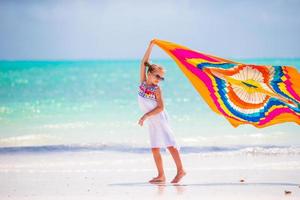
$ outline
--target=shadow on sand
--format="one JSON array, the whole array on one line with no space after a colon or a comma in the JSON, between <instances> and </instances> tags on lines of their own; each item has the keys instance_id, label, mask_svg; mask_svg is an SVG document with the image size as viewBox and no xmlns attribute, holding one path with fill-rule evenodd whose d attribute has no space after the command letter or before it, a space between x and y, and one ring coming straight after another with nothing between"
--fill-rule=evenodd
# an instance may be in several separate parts
<instances>
[{"instance_id":1,"label":"shadow on sand","mask_svg":"<svg viewBox=\"0 0 300 200\"><path fill-rule=\"evenodd\" d=\"M199 183L181 184L161 183L157 183L139 182L127 182L123 183L117 183L107 184L110 186L146 186L144 187L156 185L159 186L169 186L173 187L180 186L197 186L201 187L214 186L293 186L297 187L300 186L300 184L292 183L268 182L247 182L239 183L223 182L203 183Z\"/></svg>"}]
</instances>

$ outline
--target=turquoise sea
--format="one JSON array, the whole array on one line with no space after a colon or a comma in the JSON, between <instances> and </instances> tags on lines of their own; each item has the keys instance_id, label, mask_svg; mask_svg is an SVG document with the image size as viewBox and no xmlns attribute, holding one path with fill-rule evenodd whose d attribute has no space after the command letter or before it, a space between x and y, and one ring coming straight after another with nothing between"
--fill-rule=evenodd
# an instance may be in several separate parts
<instances>
[{"instance_id":1,"label":"turquoise sea","mask_svg":"<svg viewBox=\"0 0 300 200\"><path fill-rule=\"evenodd\" d=\"M149 148L148 136L146 127L141 127L136 123L142 114L137 103L137 93L139 81L139 60L94 60L90 61L0 61L0 152L22 151L26 149L37 150L78 150L86 149L128 151L144 152ZM193 88L187 79L172 60L153 60L166 68L166 80L161 85L166 108L171 118L171 123L178 143L186 152L201 151L218 151L239 150L247 148L261 148L265 150L271 148L283 149L298 148L300 144L300 126L293 123L288 123L277 125L262 129L258 129L248 125L233 128L226 119L212 112L208 106ZM242 62L256 64L288 65L294 66L300 71L300 59L273 59L238 59Z\"/></svg>"}]
</instances>

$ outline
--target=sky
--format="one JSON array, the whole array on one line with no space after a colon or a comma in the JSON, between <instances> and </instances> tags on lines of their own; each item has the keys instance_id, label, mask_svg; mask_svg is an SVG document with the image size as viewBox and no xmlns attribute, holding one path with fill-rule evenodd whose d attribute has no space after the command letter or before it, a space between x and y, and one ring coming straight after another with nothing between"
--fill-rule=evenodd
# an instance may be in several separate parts
<instances>
[{"instance_id":1,"label":"sky","mask_svg":"<svg viewBox=\"0 0 300 200\"><path fill-rule=\"evenodd\" d=\"M198 0L153 0L149 1L121 0L101 0L97 1L87 0L26 0L22 1L14 0L0 0L0 60L45 60L78 59L138 59L142 57L150 40L156 38L171 41L199 51L230 58L293 58L300 57L300 0L254 0L250 1L238 0L212 0L208 1ZM153 58L164 58L168 56L158 49L153 51Z\"/></svg>"}]
</instances>

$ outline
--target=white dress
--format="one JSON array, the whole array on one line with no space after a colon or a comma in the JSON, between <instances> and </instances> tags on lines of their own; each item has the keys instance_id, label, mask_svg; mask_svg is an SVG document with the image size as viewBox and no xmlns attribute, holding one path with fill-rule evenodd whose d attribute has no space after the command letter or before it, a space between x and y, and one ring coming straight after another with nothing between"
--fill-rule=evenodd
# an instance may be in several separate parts
<instances>
[{"instance_id":1,"label":"white dress","mask_svg":"<svg viewBox=\"0 0 300 200\"><path fill-rule=\"evenodd\" d=\"M151 116L147 118L144 122L144 123L148 125L151 147L154 148L165 148L171 146L178 148L175 141L172 130L169 123L169 118L168 114L165 109L163 111L157 114ZM138 98L138 102L141 109L144 113L146 113L152 110L157 106L157 102L154 93L158 86L147 86L145 80L139 87Z\"/></svg>"}]
</instances>

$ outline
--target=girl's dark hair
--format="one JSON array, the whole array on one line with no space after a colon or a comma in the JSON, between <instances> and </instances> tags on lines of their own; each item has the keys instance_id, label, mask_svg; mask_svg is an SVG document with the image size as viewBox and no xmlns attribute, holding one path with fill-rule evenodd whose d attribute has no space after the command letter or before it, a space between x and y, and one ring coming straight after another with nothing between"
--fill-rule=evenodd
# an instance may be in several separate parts
<instances>
[{"instance_id":1,"label":"girl's dark hair","mask_svg":"<svg viewBox=\"0 0 300 200\"><path fill-rule=\"evenodd\" d=\"M156 71L157 70L161 70L165 71L163 67L155 64L151 64L147 61L145 62L144 63L144 64L147 68L148 66L147 73L150 72L150 73Z\"/></svg>"}]
</instances>

